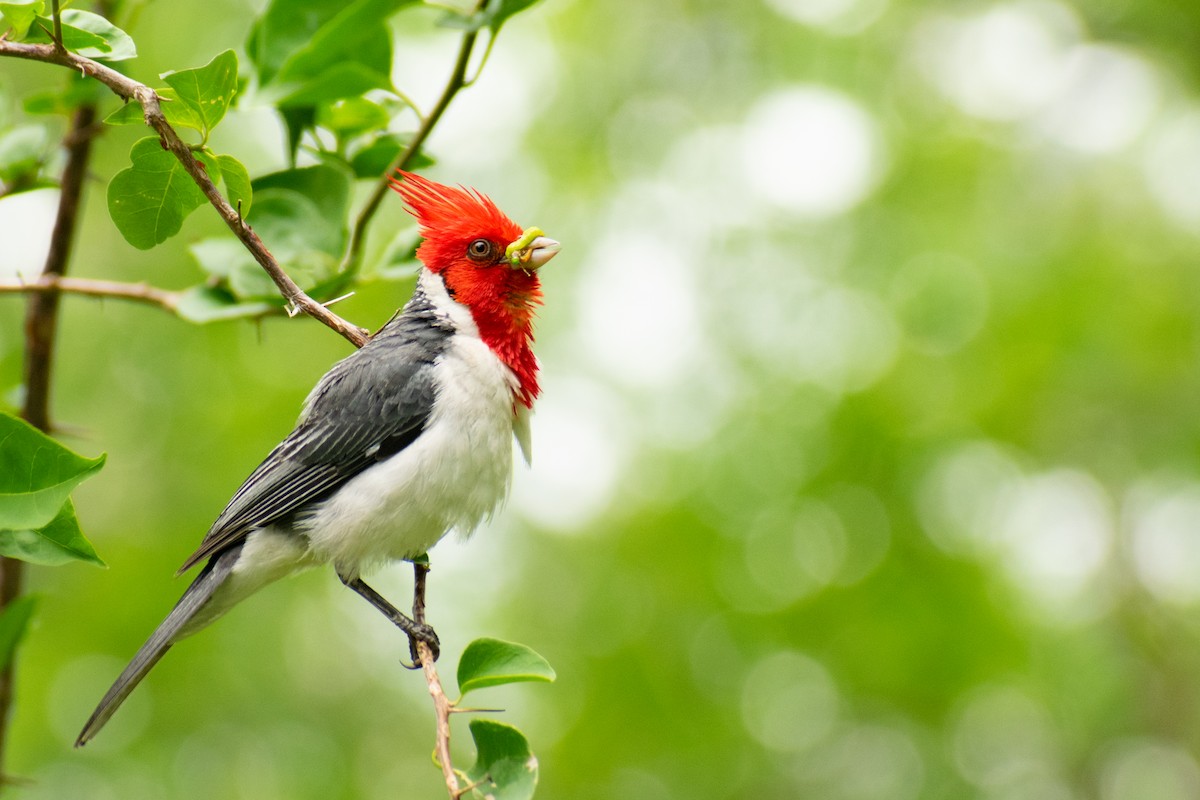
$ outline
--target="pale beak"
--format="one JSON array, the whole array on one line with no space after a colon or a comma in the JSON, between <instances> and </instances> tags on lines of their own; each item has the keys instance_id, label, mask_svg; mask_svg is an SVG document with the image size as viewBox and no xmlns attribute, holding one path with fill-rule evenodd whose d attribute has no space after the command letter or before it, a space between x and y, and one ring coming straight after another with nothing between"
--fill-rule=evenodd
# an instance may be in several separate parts
<instances>
[{"instance_id":1,"label":"pale beak","mask_svg":"<svg viewBox=\"0 0 1200 800\"><path fill-rule=\"evenodd\" d=\"M520 238L508 245L504 256L510 266L515 269L535 270L545 265L561 248L559 242L544 236L540 228L533 227L525 230Z\"/></svg>"},{"instance_id":2,"label":"pale beak","mask_svg":"<svg viewBox=\"0 0 1200 800\"><path fill-rule=\"evenodd\" d=\"M561 247L559 242L544 236L539 236L532 241L528 247L517 253L517 258L521 269L537 269L543 266L548 262L560 251Z\"/></svg>"}]
</instances>

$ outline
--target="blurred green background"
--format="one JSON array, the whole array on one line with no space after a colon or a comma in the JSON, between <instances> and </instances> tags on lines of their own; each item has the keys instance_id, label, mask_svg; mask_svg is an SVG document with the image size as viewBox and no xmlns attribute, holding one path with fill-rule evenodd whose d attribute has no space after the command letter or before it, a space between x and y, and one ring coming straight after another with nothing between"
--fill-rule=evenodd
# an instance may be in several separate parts
<instances>
[{"instance_id":1,"label":"blurred green background","mask_svg":"<svg viewBox=\"0 0 1200 800\"><path fill-rule=\"evenodd\" d=\"M518 469L509 506L468 543L448 539L432 552L430 604L447 678L465 642L485 634L529 643L559 670L557 684L511 687L474 698L526 732L540 760L544 798L705 798L1175 800L1200 797L1200 243L1200 6L1192 0L921 2L917 0L548 0L508 24L479 83L459 97L430 142L434 178L479 187L524 225L538 224L565 245L548 271L538 334L546 388L534 420L534 467ZM358 798L443 796L424 681L400 668L406 641L324 570L274 586L170 654L99 738L82 752L69 746L95 701L184 587L172 575L240 481L291 425L308 388L349 345L308 319L192 326L145 307L67 298L62 321L53 413L77 451L109 454L108 466L75 495L82 524L111 568L30 569L42 606L21 655L11 770L30 779L20 798ZM181 288L199 278L185 246L223 228L202 208L167 245L142 253L125 244L106 215L104 188L142 132L122 127L99 139L72 273ZM140 46L133 77L199 65L245 40L254 4L146 2L128 29ZM396 82L428 107L450 68L457 37L420 9L396 16ZM55 195L38 191L0 202L0 273L41 265ZM271 113L244 106L214 136L258 175L284 165L283 134ZM64 80L60 69L11 61L0 64L6 121L20 120L20 97ZM19 380L21 300L0 296L0 390L15 402ZM409 284L372 282L337 311L374 329L408 296ZM373 581L398 602L409 596L409 570L395 566ZM391 197L372 241L409 222ZM454 740L464 767L472 761L464 720Z\"/></svg>"}]
</instances>

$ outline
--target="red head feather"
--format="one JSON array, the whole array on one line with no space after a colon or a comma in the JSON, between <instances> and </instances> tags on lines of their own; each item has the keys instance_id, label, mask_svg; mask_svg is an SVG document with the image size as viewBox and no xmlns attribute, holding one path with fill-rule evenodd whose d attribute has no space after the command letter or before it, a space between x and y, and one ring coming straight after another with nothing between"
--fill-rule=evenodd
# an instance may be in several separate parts
<instances>
[{"instance_id":1,"label":"red head feather","mask_svg":"<svg viewBox=\"0 0 1200 800\"><path fill-rule=\"evenodd\" d=\"M488 197L472 189L442 185L408 172L399 171L389 182L404 199L411 214L417 219L423 239L416 256L428 270L441 276L451 297L471 310L481 338L514 373L519 381L517 400L530 407L539 392L537 380L537 362L532 352L532 322L535 308L541 301L540 283L535 271L511 268L504 259L505 248L522 236L523 229L506 216ZM468 249L478 239L490 241L495 258L482 262L469 258Z\"/></svg>"}]
</instances>

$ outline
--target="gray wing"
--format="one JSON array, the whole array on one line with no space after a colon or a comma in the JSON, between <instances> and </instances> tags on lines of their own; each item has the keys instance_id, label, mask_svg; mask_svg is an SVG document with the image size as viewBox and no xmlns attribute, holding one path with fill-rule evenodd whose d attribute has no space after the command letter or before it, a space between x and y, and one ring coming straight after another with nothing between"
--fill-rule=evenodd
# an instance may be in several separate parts
<instances>
[{"instance_id":1,"label":"gray wing","mask_svg":"<svg viewBox=\"0 0 1200 800\"><path fill-rule=\"evenodd\" d=\"M411 303L404 314L394 319L360 350L335 365L312 392L300 424L253 471L217 519L194 554L179 568L182 573L198 562L243 540L251 531L287 517L330 494L365 469L404 449L419 437L430 416L436 392L433 364L444 348L449 331L410 311Z\"/></svg>"}]
</instances>

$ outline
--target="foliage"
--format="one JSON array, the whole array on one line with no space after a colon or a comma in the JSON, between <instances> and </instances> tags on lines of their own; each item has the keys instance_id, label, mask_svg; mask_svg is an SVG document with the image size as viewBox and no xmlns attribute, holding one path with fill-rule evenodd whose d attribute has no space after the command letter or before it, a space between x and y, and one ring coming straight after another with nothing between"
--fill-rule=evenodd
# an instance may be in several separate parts
<instances>
[{"instance_id":1,"label":"foliage","mask_svg":"<svg viewBox=\"0 0 1200 800\"><path fill-rule=\"evenodd\" d=\"M537 762L524 735L512 726L486 719L473 719L469 726L477 751L476 763L465 775L473 789L473 796L485 800L526 800L533 796L537 781ZM457 673L458 685L463 696L473 690L527 681L552 682L556 675L547 661L531 649L521 644L487 638L471 641L460 658Z\"/></svg>"},{"instance_id":2,"label":"foliage","mask_svg":"<svg viewBox=\"0 0 1200 800\"><path fill-rule=\"evenodd\" d=\"M1026 2L652 3L544 3L505 25L488 69L430 142L438 178L477 186L566 244L547 276L536 336L547 382L534 421L534 466L517 471L511 503L465 544L447 540L432 551L430 614L448 661L483 633L535 644L561 674L552 691L516 683L473 695L526 733L540 762L538 794L545 797L878 800L1025 797L1185 800L1198 796L1200 593L1195 521L1200 514L1200 430L1191 401L1199 389L1200 212L1196 204L1200 4L1167 0L1134 3ZM277 318L196 328L134 305L64 298L57 414L110 462L72 498L110 569L35 569L36 623L21 646L12 771L33 778L22 798L253 796L294 800L445 796L429 760L428 696L382 662L408 656L383 620L372 626L328 574L297 575L173 651L95 745L69 753L70 739L110 676L181 590L165 573L188 552L228 494L287 429L313 382L348 346L317 326ZM159 70L200 65L233 46L247 80L209 143L245 162L253 178L291 168L288 123L262 115L256 62L240 49L256 4L147 3L136 24L114 15L143 55L120 65L156 87ZM78 272L221 293L207 310L237 309L238 297L200 267L190 249L227 232L204 210L154 251L135 251L115 232L98 190L85 208ZM411 7L392 17L393 82L421 106L438 86L460 30L437 27L444 10ZM45 123L36 179L54 179L61 121L29 114L83 81L58 70L4 61L0 132ZM374 136L345 121L348 113L297 114L296 167L349 162ZM411 267L412 226L385 203L362 266L373 275L394 238L397 274ZM409 286L374 281L334 308L365 325L383 323ZM0 392L17 387L22 323L19 302L0 296ZM145 132L126 125L97 138L94 174L110 179ZM386 135L410 136L417 124L401 102L379 89L360 95L393 115ZM472 738L455 715L455 764L473 765ZM383 570L381 591L403 597L406 575ZM31 197L25 192L0 200L0 220ZM354 177L348 221L371 184ZM21 255L5 240L0 271ZM102 113L121 104L102 89Z\"/></svg>"},{"instance_id":3,"label":"foliage","mask_svg":"<svg viewBox=\"0 0 1200 800\"><path fill-rule=\"evenodd\" d=\"M63 45L68 50L99 61L114 62L129 60L137 56L136 48L130 36L100 15L77 9L66 9L61 14ZM51 43L54 29L53 20L44 16L38 16L22 38L35 43Z\"/></svg>"},{"instance_id":4,"label":"foliage","mask_svg":"<svg viewBox=\"0 0 1200 800\"><path fill-rule=\"evenodd\" d=\"M477 719L470 722L470 731L477 750L477 762L466 774L473 787L471 796L484 800L527 800L533 796L537 781L538 765L524 736L516 728L491 720Z\"/></svg>"},{"instance_id":5,"label":"foliage","mask_svg":"<svg viewBox=\"0 0 1200 800\"><path fill-rule=\"evenodd\" d=\"M437 119L417 116L421 131L391 130L395 118L415 108L392 84L392 32L387 19L416 0L357 0L345 6L309 0L272 0L252 25L246 47L253 68L251 76L240 76L237 53L227 48L199 68L162 72L160 88L129 90L103 79L127 101L104 118L108 126L150 125L157 133L133 142L128 165L108 182L108 210L119 233L137 250L151 250L179 234L191 213L209 201L221 208L210 187L222 184L239 226L251 224L299 287L322 299L349 288L359 279L360 253L350 247L349 220L356 181L368 180L381 187L396 166L428 166L434 162L415 148L414 137L427 137ZM103 466L105 456L85 460L18 418L0 414L0 556L51 566L78 559L104 566L80 528L69 492ZM40 91L25 99L29 114L67 114L104 104L85 79L102 71L96 61L119 62L137 58L133 38L101 15L77 9L50 12L43 1L0 3L0 40L51 45L54 57L68 53L92 59L58 92ZM222 236L194 242L189 251L207 278L179 294L171 307L181 319L195 323L272 313L285 306L274 281L260 269L261 256L250 243ZM272 106L288 128L290 168L254 177L236 156L215 152L209 142L248 84L255 103ZM477 784L491 787L487 796L531 797L537 771L514 770L509 761L517 755L534 764L525 738L514 728L491 723L472 729L478 744ZM56 184L46 125L28 124L0 131L0 198ZM469 646L459 670L463 691L519 681L554 679L547 662L524 646L487 639ZM8 595L0 612L0 669L9 667L33 616L33 598ZM530 3L489 10L494 36L503 20ZM393 271L396 255L412 257L411 248L388 247L385 262ZM355 237L363 236L374 207L357 214ZM441 110L463 83L461 73L449 84ZM316 163L297 165L299 146L307 138L305 152ZM182 129L193 132L198 141L180 146ZM80 129L72 136L93 136L92 130ZM474 38L464 38L464 59Z\"/></svg>"},{"instance_id":6,"label":"foliage","mask_svg":"<svg viewBox=\"0 0 1200 800\"><path fill-rule=\"evenodd\" d=\"M465 696L470 691L487 687L526 681L537 681L552 682L556 677L554 671L546 660L531 649L523 645L490 638L473 640L461 656L457 672L457 680L461 695Z\"/></svg>"},{"instance_id":7,"label":"foliage","mask_svg":"<svg viewBox=\"0 0 1200 800\"><path fill-rule=\"evenodd\" d=\"M40 564L56 565L77 559L104 566L90 542L82 534L69 495L81 482L97 473L104 466L105 456L89 459L78 455L18 418L0 412L0 554Z\"/></svg>"}]
</instances>

